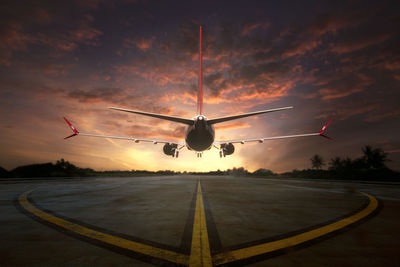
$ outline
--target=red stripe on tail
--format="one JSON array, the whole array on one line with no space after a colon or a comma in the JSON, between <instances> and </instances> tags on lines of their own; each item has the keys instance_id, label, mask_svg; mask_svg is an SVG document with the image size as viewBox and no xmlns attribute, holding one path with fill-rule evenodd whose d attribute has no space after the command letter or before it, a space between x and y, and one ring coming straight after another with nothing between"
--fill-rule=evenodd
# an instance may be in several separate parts
<instances>
[{"instance_id":1,"label":"red stripe on tail","mask_svg":"<svg viewBox=\"0 0 400 267\"><path fill-rule=\"evenodd\" d=\"M202 28L200 25L200 30L199 55L199 86L198 105L198 114L201 115L202 115L202 107L203 101L202 88Z\"/></svg>"}]
</instances>

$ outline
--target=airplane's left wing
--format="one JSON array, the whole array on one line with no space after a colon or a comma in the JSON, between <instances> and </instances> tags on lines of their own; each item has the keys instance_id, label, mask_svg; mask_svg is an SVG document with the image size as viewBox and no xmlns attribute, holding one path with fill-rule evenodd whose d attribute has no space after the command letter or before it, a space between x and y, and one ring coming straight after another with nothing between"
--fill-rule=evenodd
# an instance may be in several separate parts
<instances>
[{"instance_id":1,"label":"airplane's left wing","mask_svg":"<svg viewBox=\"0 0 400 267\"><path fill-rule=\"evenodd\" d=\"M167 144L181 146L179 149L180 149L185 146L185 142L171 141L164 140L150 139L143 138L127 137L115 136L84 133L79 132L64 116L64 119L74 133L69 136L68 136L63 139L67 139L77 135L88 136L94 137L109 138L113 139L128 140L136 142L134 143L144 142L156 144Z\"/></svg>"},{"instance_id":2,"label":"airplane's left wing","mask_svg":"<svg viewBox=\"0 0 400 267\"><path fill-rule=\"evenodd\" d=\"M321 136L329 139L333 139L325 134L325 131L328 125L329 125L333 118L332 118L325 124L319 132L302 134L292 135L281 136L267 137L248 139L232 140L222 141L218 141L214 142L215 147L216 146L221 145L226 145L230 144L241 143L242 144L255 142L262 143L265 141L272 140L283 139L301 137L317 136Z\"/></svg>"}]
</instances>

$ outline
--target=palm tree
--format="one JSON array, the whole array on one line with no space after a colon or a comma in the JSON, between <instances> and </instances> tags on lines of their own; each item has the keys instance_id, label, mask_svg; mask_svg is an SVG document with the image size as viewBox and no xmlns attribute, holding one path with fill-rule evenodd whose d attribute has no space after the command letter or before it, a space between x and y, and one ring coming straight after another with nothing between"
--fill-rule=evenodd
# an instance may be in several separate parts
<instances>
[{"instance_id":1,"label":"palm tree","mask_svg":"<svg viewBox=\"0 0 400 267\"><path fill-rule=\"evenodd\" d=\"M336 158L331 158L331 159L329 163L330 167L328 168L331 170L337 170L335 171L343 169L344 165L344 160L343 160L339 157L334 157Z\"/></svg>"},{"instance_id":2,"label":"palm tree","mask_svg":"<svg viewBox=\"0 0 400 267\"><path fill-rule=\"evenodd\" d=\"M317 154L316 154L310 159L312 164L312 168L315 169L319 170L321 169L323 165L325 165L323 158Z\"/></svg>"},{"instance_id":3,"label":"palm tree","mask_svg":"<svg viewBox=\"0 0 400 267\"><path fill-rule=\"evenodd\" d=\"M362 147L363 154L364 152L363 160L367 168L371 168L378 169L386 168L385 164L388 160L387 156L388 154L383 151L383 150L379 148L374 149L370 146L368 145L363 148Z\"/></svg>"}]
</instances>

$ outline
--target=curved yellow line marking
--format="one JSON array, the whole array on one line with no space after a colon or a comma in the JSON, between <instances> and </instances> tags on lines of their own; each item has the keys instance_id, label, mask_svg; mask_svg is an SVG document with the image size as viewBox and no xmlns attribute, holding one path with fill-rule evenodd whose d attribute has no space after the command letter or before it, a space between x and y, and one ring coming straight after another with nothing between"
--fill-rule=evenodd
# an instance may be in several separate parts
<instances>
[{"instance_id":1,"label":"curved yellow line marking","mask_svg":"<svg viewBox=\"0 0 400 267\"><path fill-rule=\"evenodd\" d=\"M159 248L125 239L97 231L71 222L57 217L43 211L37 208L30 203L27 197L31 191L29 191L20 195L18 199L20 205L27 211L33 214L43 220L80 235L106 243L117 247L144 254L153 257L179 264L187 265L189 261L188 256L183 254Z\"/></svg>"},{"instance_id":2,"label":"curved yellow line marking","mask_svg":"<svg viewBox=\"0 0 400 267\"><path fill-rule=\"evenodd\" d=\"M279 240L244 248L225 252L211 256L203 201L201 187L199 181L196 201L196 205L191 250L190 256L140 243L122 238L97 231L49 214L37 208L29 202L28 196L32 191L25 192L19 196L18 200L20 205L27 211L33 214L43 220L70 231L92 239L98 240L104 243L135 252L183 265L198 266L212 266L212 263L219 265L241 260L271 252L298 245L311 240L321 237L350 225L368 216L378 208L378 201L371 195L362 192L360 193L368 197L369 203L366 208L353 215L333 223L290 237Z\"/></svg>"},{"instance_id":3,"label":"curved yellow line marking","mask_svg":"<svg viewBox=\"0 0 400 267\"><path fill-rule=\"evenodd\" d=\"M240 249L221 253L213 256L214 264L218 265L245 259L256 256L271 252L290 247L295 246L300 244L323 236L343 228L352 224L366 217L376 210L378 206L378 201L371 195L362 192L360 193L368 197L369 203L367 207L359 212L353 215L336 222L324 226L313 230L290 237L275 241Z\"/></svg>"}]
</instances>

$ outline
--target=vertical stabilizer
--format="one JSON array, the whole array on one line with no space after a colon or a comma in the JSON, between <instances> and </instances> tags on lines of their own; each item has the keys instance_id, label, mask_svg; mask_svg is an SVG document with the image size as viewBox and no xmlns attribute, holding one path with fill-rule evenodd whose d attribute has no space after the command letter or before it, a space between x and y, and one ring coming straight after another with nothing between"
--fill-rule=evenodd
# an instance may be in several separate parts
<instances>
[{"instance_id":1,"label":"vertical stabilizer","mask_svg":"<svg viewBox=\"0 0 400 267\"><path fill-rule=\"evenodd\" d=\"M202 26L200 26L199 40L199 89L197 105L197 111L198 115L202 115L203 96L202 87Z\"/></svg>"}]
</instances>

